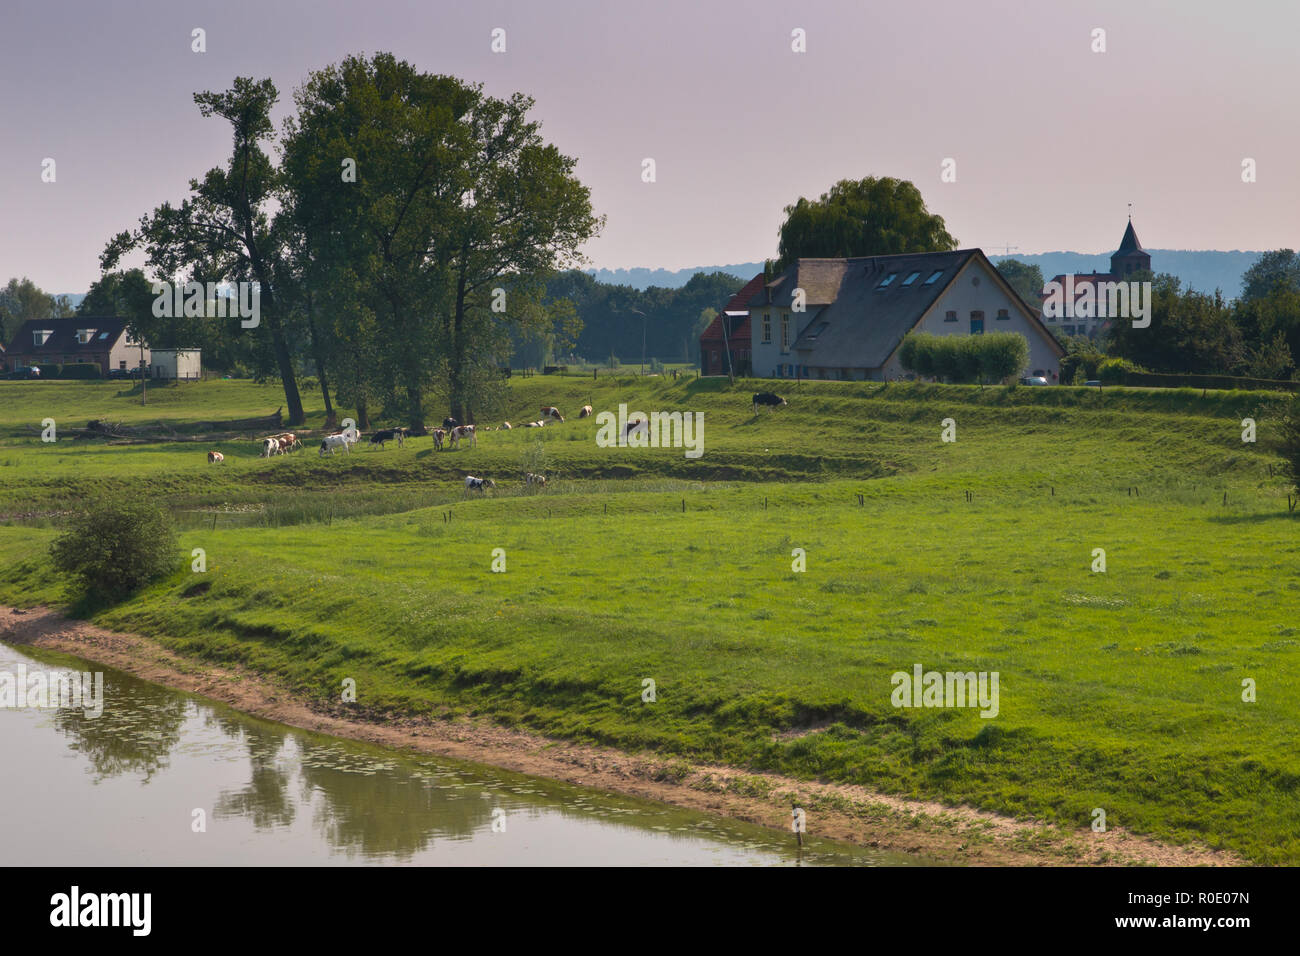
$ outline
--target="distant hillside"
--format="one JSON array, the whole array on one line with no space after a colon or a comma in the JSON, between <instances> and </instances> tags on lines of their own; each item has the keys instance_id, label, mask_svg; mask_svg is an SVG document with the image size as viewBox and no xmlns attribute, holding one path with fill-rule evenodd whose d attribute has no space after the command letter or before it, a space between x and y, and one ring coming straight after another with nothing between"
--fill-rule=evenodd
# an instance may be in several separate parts
<instances>
[{"instance_id":1,"label":"distant hillside","mask_svg":"<svg viewBox=\"0 0 1300 956\"><path fill-rule=\"evenodd\" d=\"M1253 251L1203 251L1151 249L1153 271L1171 273L1179 277L1186 286L1208 293L1219 287L1228 299L1240 294L1242 273L1256 261L1262 253ZM600 283L631 286L639 291L651 286L673 289L682 287L696 273L724 272L746 281L763 270L762 260L754 262L673 270L641 268L609 270L605 269L585 270ZM990 255L993 262L1009 258L1040 266L1045 279L1065 272L1103 272L1109 269L1109 253L1093 255L1064 251L1030 255Z\"/></svg>"},{"instance_id":2,"label":"distant hillside","mask_svg":"<svg viewBox=\"0 0 1300 956\"><path fill-rule=\"evenodd\" d=\"M761 261L718 266L699 267L674 270L639 268L610 270L606 269L583 270L601 284L626 285L642 291L651 286L673 289L683 287L695 274L721 272L733 275L744 280L750 279L763 270L764 263Z\"/></svg>"},{"instance_id":3,"label":"distant hillside","mask_svg":"<svg viewBox=\"0 0 1300 956\"><path fill-rule=\"evenodd\" d=\"M1179 250L1147 249L1152 258L1152 270L1157 273L1170 273L1179 277L1184 286L1208 293L1220 288L1226 298L1233 299L1241 293L1241 275L1263 254L1256 251ZM1031 255L993 255L989 257L994 263L1009 258L1040 266L1045 280L1064 273L1105 272L1109 270L1110 254L1091 255L1063 251Z\"/></svg>"}]
</instances>

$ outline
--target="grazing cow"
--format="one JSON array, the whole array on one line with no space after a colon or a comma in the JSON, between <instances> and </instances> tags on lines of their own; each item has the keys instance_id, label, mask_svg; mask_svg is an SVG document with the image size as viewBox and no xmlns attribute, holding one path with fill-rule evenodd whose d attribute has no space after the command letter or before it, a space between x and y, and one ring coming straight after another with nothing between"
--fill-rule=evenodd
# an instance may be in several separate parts
<instances>
[{"instance_id":1,"label":"grazing cow","mask_svg":"<svg viewBox=\"0 0 1300 956\"><path fill-rule=\"evenodd\" d=\"M561 422L565 421L557 408L553 406L541 406L540 414L542 419L550 419Z\"/></svg>"},{"instance_id":2,"label":"grazing cow","mask_svg":"<svg viewBox=\"0 0 1300 956\"><path fill-rule=\"evenodd\" d=\"M472 446L476 448L476 431L474 425L455 426L450 432L449 446L452 448L458 447L459 441L463 438L468 438Z\"/></svg>"},{"instance_id":3,"label":"grazing cow","mask_svg":"<svg viewBox=\"0 0 1300 956\"><path fill-rule=\"evenodd\" d=\"M529 486L545 487L547 478L544 475L531 473L525 473L524 479L524 483Z\"/></svg>"},{"instance_id":4,"label":"grazing cow","mask_svg":"<svg viewBox=\"0 0 1300 956\"><path fill-rule=\"evenodd\" d=\"M281 453L281 447L279 439L274 437L269 437L262 440L263 450L260 456L268 458L273 455Z\"/></svg>"},{"instance_id":5,"label":"grazing cow","mask_svg":"<svg viewBox=\"0 0 1300 956\"><path fill-rule=\"evenodd\" d=\"M539 428L545 426L545 421L538 421L530 422L526 423L525 427L532 428Z\"/></svg>"},{"instance_id":6,"label":"grazing cow","mask_svg":"<svg viewBox=\"0 0 1300 956\"><path fill-rule=\"evenodd\" d=\"M207 459L210 464L224 462L224 455L217 451L209 451L207 454Z\"/></svg>"},{"instance_id":7,"label":"grazing cow","mask_svg":"<svg viewBox=\"0 0 1300 956\"><path fill-rule=\"evenodd\" d=\"M648 435L649 424L647 420L642 418L627 421L625 433L625 438L629 436L635 431L640 430Z\"/></svg>"},{"instance_id":8,"label":"grazing cow","mask_svg":"<svg viewBox=\"0 0 1300 956\"><path fill-rule=\"evenodd\" d=\"M772 410L779 406L785 406L789 404L785 399L773 393L768 392L754 393L752 400L754 413L757 414L759 406L765 406Z\"/></svg>"},{"instance_id":9,"label":"grazing cow","mask_svg":"<svg viewBox=\"0 0 1300 956\"><path fill-rule=\"evenodd\" d=\"M346 434L341 434L327 436L321 443L318 456L324 456L327 450L332 457L335 449L342 447L346 453L350 453L350 446L351 442Z\"/></svg>"},{"instance_id":10,"label":"grazing cow","mask_svg":"<svg viewBox=\"0 0 1300 956\"><path fill-rule=\"evenodd\" d=\"M468 497L470 490L476 490L485 495L487 487L495 488L495 481L489 478L477 478L473 476L466 476L465 481L465 497Z\"/></svg>"},{"instance_id":11,"label":"grazing cow","mask_svg":"<svg viewBox=\"0 0 1300 956\"><path fill-rule=\"evenodd\" d=\"M431 433L435 450L442 450L444 441L447 436L447 431L441 428L431 429Z\"/></svg>"},{"instance_id":12,"label":"grazing cow","mask_svg":"<svg viewBox=\"0 0 1300 956\"><path fill-rule=\"evenodd\" d=\"M510 422L507 421L502 424L501 429L504 430L511 430L512 426Z\"/></svg>"},{"instance_id":13,"label":"grazing cow","mask_svg":"<svg viewBox=\"0 0 1300 956\"><path fill-rule=\"evenodd\" d=\"M594 414L592 405L588 404L583 406L580 410L579 417L580 419L592 416Z\"/></svg>"},{"instance_id":14,"label":"grazing cow","mask_svg":"<svg viewBox=\"0 0 1300 956\"><path fill-rule=\"evenodd\" d=\"M296 447L301 447L301 443L295 434L291 433L283 433L272 437L278 444L278 453L283 454L287 453Z\"/></svg>"},{"instance_id":15,"label":"grazing cow","mask_svg":"<svg viewBox=\"0 0 1300 956\"><path fill-rule=\"evenodd\" d=\"M445 430L450 431L459 426L459 422L455 419L449 416L442 422L442 426Z\"/></svg>"},{"instance_id":16,"label":"grazing cow","mask_svg":"<svg viewBox=\"0 0 1300 956\"><path fill-rule=\"evenodd\" d=\"M378 431L374 434L370 440L372 446L377 445L382 449L386 442L392 440L396 440L400 447L404 444L405 428L394 428Z\"/></svg>"}]
</instances>

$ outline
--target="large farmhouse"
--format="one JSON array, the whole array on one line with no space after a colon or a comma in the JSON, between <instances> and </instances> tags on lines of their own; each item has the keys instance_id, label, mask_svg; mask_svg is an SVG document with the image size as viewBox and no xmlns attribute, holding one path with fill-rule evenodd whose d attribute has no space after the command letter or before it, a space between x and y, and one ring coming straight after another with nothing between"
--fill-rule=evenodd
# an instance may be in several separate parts
<instances>
[{"instance_id":1,"label":"large farmhouse","mask_svg":"<svg viewBox=\"0 0 1300 956\"><path fill-rule=\"evenodd\" d=\"M28 320L20 326L4 357L10 370L45 364L98 364L103 375L114 369L122 370L139 366L142 358L140 347L127 333L124 320L120 318L73 317L69 318ZM150 359L150 350L145 346L142 359L147 363Z\"/></svg>"},{"instance_id":2,"label":"large farmhouse","mask_svg":"<svg viewBox=\"0 0 1300 956\"><path fill-rule=\"evenodd\" d=\"M754 376L765 377L893 381L907 376L897 357L904 335L914 330L943 335L1008 331L1023 334L1029 343L1029 363L1024 372L1057 381L1063 349L1039 319L1039 310L1025 303L978 248L947 252L835 259L800 259L748 298Z\"/></svg>"}]
</instances>

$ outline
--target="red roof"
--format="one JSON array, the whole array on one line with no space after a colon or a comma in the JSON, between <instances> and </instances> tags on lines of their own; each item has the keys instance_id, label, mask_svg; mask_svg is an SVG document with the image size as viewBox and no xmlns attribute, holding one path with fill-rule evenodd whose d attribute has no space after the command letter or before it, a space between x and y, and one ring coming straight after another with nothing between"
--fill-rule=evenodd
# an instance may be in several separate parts
<instances>
[{"instance_id":1,"label":"red roof","mask_svg":"<svg viewBox=\"0 0 1300 956\"><path fill-rule=\"evenodd\" d=\"M730 322L726 339L732 342L746 341L750 338L751 330L747 306L751 297L765 286L765 277L761 273L749 281L741 290L734 295L701 335L701 340L724 341L722 319L730 313Z\"/></svg>"}]
</instances>

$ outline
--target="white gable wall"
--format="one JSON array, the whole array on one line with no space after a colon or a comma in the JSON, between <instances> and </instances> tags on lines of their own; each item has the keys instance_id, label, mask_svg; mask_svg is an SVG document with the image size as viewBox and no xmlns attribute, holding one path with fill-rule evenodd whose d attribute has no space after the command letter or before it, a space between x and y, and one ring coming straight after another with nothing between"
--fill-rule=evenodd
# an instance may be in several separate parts
<instances>
[{"instance_id":1,"label":"white gable wall","mask_svg":"<svg viewBox=\"0 0 1300 956\"><path fill-rule=\"evenodd\" d=\"M983 312L985 333L1002 331L1015 332L1024 336L1029 344L1029 362L1025 373L1043 372L1054 384L1053 373L1059 376L1059 359L1049 334L1028 318L1011 294L1004 292L998 280L978 258L973 258L938 299L915 329L937 335L970 334L972 313ZM904 378L908 373L900 366L897 349L884 366L883 376L890 379ZM1009 317L1005 320L997 320L999 309L1005 309ZM956 322L946 321L949 311L956 313Z\"/></svg>"}]
</instances>

